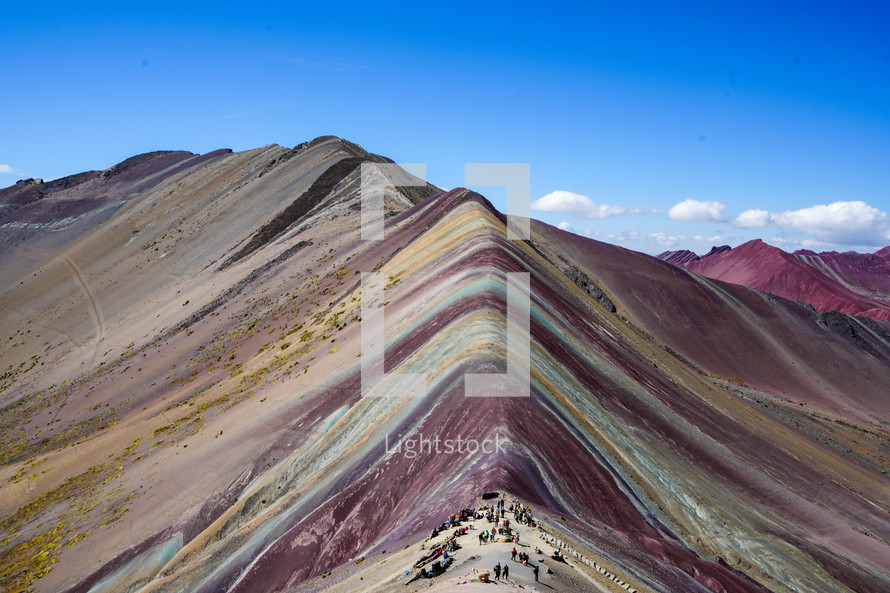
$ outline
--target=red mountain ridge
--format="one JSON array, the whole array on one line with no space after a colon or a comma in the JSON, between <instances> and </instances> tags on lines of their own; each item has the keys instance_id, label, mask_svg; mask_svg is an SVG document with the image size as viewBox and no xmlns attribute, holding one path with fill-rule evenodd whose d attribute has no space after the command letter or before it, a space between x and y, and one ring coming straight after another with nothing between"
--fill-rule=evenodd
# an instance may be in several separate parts
<instances>
[{"instance_id":1,"label":"red mountain ridge","mask_svg":"<svg viewBox=\"0 0 890 593\"><path fill-rule=\"evenodd\" d=\"M852 315L859 315L882 321L890 321L890 246L871 254L827 252L817 253L806 249L788 253L757 239L733 248L727 246L715 247L707 254L700 257L687 250L660 253L657 258L707 277L743 285L790 299L810 303L820 312L835 311Z\"/></svg>"}]
</instances>

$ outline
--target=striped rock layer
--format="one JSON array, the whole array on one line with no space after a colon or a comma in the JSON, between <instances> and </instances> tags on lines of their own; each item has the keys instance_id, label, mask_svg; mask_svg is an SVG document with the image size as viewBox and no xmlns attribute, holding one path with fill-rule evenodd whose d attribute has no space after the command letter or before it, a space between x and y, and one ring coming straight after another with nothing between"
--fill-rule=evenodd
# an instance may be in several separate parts
<instances>
[{"instance_id":1,"label":"striped rock layer","mask_svg":"<svg viewBox=\"0 0 890 593\"><path fill-rule=\"evenodd\" d=\"M532 507L547 528L546 537L570 546L574 559L629 591L886 591L890 587L890 337L882 326L840 314L836 324L807 306L737 285L698 276L654 258L561 231L533 220L529 240L508 240L505 219L484 197L464 189L440 192L430 185L385 190L386 231L382 241L361 238L361 163L387 161L339 138L321 138L291 150L275 147L197 156L188 153L155 153L105 172L91 172L52 186L34 180L0 192L0 583L5 591L404 591L404 573L392 552L416 545L454 510L477 504L478 495L506 491ZM513 361L506 335L518 336L528 346L529 390L467 397L467 378L471 374L504 375ZM529 318L508 314L507 274L528 274ZM362 385L363 331L366 343L382 339L386 371ZM370 312L382 310L385 335L370 337L363 325ZM375 302L368 285L373 273L382 286Z\"/></svg>"}]
</instances>

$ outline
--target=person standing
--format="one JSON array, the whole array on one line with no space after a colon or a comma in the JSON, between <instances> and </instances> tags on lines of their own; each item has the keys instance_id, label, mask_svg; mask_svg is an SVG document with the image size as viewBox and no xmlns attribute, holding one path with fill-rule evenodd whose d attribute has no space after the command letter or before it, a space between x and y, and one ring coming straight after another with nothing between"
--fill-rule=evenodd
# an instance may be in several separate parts
<instances>
[{"instance_id":1,"label":"person standing","mask_svg":"<svg viewBox=\"0 0 890 593\"><path fill-rule=\"evenodd\" d=\"M533 568L533 572L536 583L539 579L538 578L539 570L538 566L534 566Z\"/></svg>"},{"instance_id":2,"label":"person standing","mask_svg":"<svg viewBox=\"0 0 890 593\"><path fill-rule=\"evenodd\" d=\"M511 552L511 559L514 561L516 561L517 551L515 547L514 546Z\"/></svg>"},{"instance_id":3,"label":"person standing","mask_svg":"<svg viewBox=\"0 0 890 593\"><path fill-rule=\"evenodd\" d=\"M509 565L505 563L505 565L503 567L503 576L504 580L507 580L508 579L509 569Z\"/></svg>"}]
</instances>

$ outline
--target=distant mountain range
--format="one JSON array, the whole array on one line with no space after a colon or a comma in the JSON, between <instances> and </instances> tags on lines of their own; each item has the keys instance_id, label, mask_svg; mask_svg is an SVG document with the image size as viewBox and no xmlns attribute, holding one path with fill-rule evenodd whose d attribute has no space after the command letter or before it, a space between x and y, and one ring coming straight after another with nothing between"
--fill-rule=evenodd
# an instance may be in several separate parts
<instances>
[{"instance_id":1,"label":"distant mountain range","mask_svg":"<svg viewBox=\"0 0 890 593\"><path fill-rule=\"evenodd\" d=\"M728 246L716 247L701 257L688 250L670 251L659 254L656 258L708 277L751 287L787 298L811 304L820 312L835 311L885 321L890 320L890 246L871 254L827 252L817 253L805 249L789 253L758 240L753 240L734 248Z\"/></svg>"},{"instance_id":2,"label":"distant mountain range","mask_svg":"<svg viewBox=\"0 0 890 593\"><path fill-rule=\"evenodd\" d=\"M649 256L532 221L529 239L510 239L506 217L481 195L463 188L445 192L418 179L380 181L386 234L379 241L363 237L362 165L392 162L341 138L323 137L289 148L273 145L241 152L153 152L109 168L53 181L27 180L0 191L0 590L41 592L338 593L473 592L508 589L611 593L886 593L890 588L890 331L870 317L820 311L797 301L814 294L833 306L883 319L887 250L872 256L793 254L755 243L703 257L678 253L669 259L721 273L761 290L697 274ZM445 574L408 584L437 550L430 532L462 509L492 503L492 491L530 506L534 525L523 524L521 541L483 544L477 536L495 526L485 518L466 520ZM490 570L496 561L510 566L510 581L486 585L473 570ZM540 570L540 583L526 566L508 559L513 544ZM471 381L488 379L495 387L472 396Z\"/></svg>"}]
</instances>

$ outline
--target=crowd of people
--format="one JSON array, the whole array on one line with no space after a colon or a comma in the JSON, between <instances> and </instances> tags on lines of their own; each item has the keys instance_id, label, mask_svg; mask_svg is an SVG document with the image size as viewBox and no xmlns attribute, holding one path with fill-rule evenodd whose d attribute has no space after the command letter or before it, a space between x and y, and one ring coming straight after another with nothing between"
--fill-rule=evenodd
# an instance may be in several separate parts
<instances>
[{"instance_id":1,"label":"crowd of people","mask_svg":"<svg viewBox=\"0 0 890 593\"><path fill-rule=\"evenodd\" d=\"M516 522L532 527L536 527L535 521L531 509L527 506L517 502L515 505L511 505L511 510L513 511Z\"/></svg>"},{"instance_id":2,"label":"crowd of people","mask_svg":"<svg viewBox=\"0 0 890 593\"><path fill-rule=\"evenodd\" d=\"M456 513L451 515L439 526L433 529L430 538L436 537L440 533L452 527L460 525L462 521L465 521L471 518L475 519L477 514L475 510L470 508L465 508ZM466 533L466 528L464 528L464 533Z\"/></svg>"},{"instance_id":3,"label":"crowd of people","mask_svg":"<svg viewBox=\"0 0 890 593\"><path fill-rule=\"evenodd\" d=\"M442 573L454 560L454 552L462 547L457 543L457 538L467 534L469 527L460 525L462 521L472 520L476 521L485 520L493 526L478 533L479 545L496 542L501 537L502 541L515 543L511 553L511 560L531 568L534 579L538 580L539 567L531 564L527 553L517 551L516 547L519 543L519 534L511 524L511 520L506 518L507 513L512 513L514 522L535 528L535 520L530 508L515 500L508 505L506 499L502 497L493 503L476 508L465 508L450 516L439 526L433 529L429 539L433 539L443 532L453 528L451 535L446 539L432 548L430 552L413 565L421 570L408 582L421 578L430 578ZM505 580L509 578L509 563L498 563L493 568L494 580ZM426 570L425 564L433 562L430 570ZM483 577L487 581L488 573Z\"/></svg>"}]
</instances>

